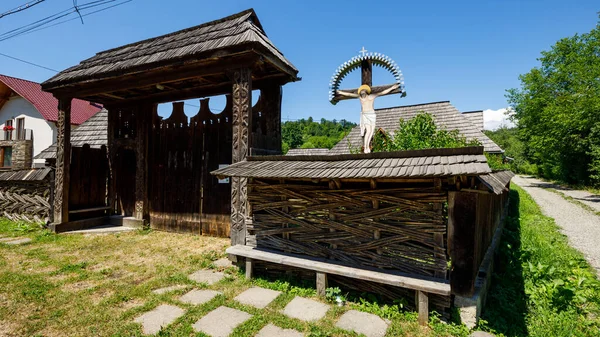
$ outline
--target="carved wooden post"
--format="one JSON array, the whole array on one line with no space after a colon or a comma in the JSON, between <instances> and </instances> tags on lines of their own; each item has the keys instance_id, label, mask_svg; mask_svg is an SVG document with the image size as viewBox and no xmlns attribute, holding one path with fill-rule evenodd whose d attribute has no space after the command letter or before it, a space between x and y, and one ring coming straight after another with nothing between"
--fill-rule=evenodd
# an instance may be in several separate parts
<instances>
[{"instance_id":1,"label":"carved wooden post","mask_svg":"<svg viewBox=\"0 0 600 337\"><path fill-rule=\"evenodd\" d=\"M251 71L248 67L233 71L232 78L233 85L232 92L233 107L232 120L232 164L244 160L248 155L251 144L249 144L249 135L252 125L252 94ZM245 219L249 214L247 202L247 178L232 177L231 182L231 241L232 245L245 245L246 234Z\"/></svg>"},{"instance_id":2,"label":"carved wooden post","mask_svg":"<svg viewBox=\"0 0 600 337\"><path fill-rule=\"evenodd\" d=\"M261 89L261 99L263 106L263 116L266 120L268 142L269 146L268 150L272 150L281 153L281 113L282 91L282 87L279 85L272 85Z\"/></svg>"},{"instance_id":3,"label":"carved wooden post","mask_svg":"<svg viewBox=\"0 0 600 337\"><path fill-rule=\"evenodd\" d=\"M147 161L148 157L148 143L150 119L151 119L153 106L148 104L143 104L135 108L136 122L136 185L135 195L136 199L135 206L135 213L134 215L137 220L144 220L148 218L149 207L148 206L148 190L147 186L148 184L147 177L148 165Z\"/></svg>"},{"instance_id":4,"label":"carved wooden post","mask_svg":"<svg viewBox=\"0 0 600 337\"><path fill-rule=\"evenodd\" d=\"M115 172L116 148L114 143L114 139L116 120L116 114L117 112L115 108L111 106L104 106L107 110L107 120L108 118L107 127L107 142L108 174L107 192L108 206L110 207L108 215L116 214L116 206L115 208L116 196L115 176Z\"/></svg>"},{"instance_id":5,"label":"carved wooden post","mask_svg":"<svg viewBox=\"0 0 600 337\"><path fill-rule=\"evenodd\" d=\"M59 102L58 107L57 138L57 150L56 159L55 182L54 211L54 223L57 224L67 223L69 220L69 197L70 175L70 170L71 148L70 144L71 126L71 98L58 98Z\"/></svg>"},{"instance_id":6,"label":"carved wooden post","mask_svg":"<svg viewBox=\"0 0 600 337\"><path fill-rule=\"evenodd\" d=\"M369 86L370 87L372 87L372 64L370 59L366 59L368 60L363 60L361 63L361 84L365 84Z\"/></svg>"}]
</instances>

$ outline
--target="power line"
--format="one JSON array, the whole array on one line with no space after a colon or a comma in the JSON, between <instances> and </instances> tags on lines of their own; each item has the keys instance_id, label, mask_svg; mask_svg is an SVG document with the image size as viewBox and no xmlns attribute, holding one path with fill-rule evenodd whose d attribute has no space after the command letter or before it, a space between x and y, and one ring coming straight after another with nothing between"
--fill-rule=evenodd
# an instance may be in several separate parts
<instances>
[{"instance_id":1,"label":"power line","mask_svg":"<svg viewBox=\"0 0 600 337\"><path fill-rule=\"evenodd\" d=\"M45 1L46 0L33 0L8 11L1 14L0 15L0 19L6 16L18 13L19 12L23 11L32 7Z\"/></svg>"},{"instance_id":2,"label":"power line","mask_svg":"<svg viewBox=\"0 0 600 337\"><path fill-rule=\"evenodd\" d=\"M60 71L47 67L31 62L15 57L7 55L3 53L0 53L0 56L3 56L20 62L28 64L34 66L51 71L58 73Z\"/></svg>"},{"instance_id":3,"label":"power line","mask_svg":"<svg viewBox=\"0 0 600 337\"><path fill-rule=\"evenodd\" d=\"M0 34L0 41L4 41L15 37L27 34L54 26L77 19L81 19L85 16L91 15L105 10L119 6L134 0L96 0L80 5L76 5L69 8L36 21ZM81 12L92 8L106 5L117 1L121 1L117 3L89 13L81 14ZM53 25L48 24L73 14L77 15L76 17L68 20L64 20Z\"/></svg>"}]
</instances>

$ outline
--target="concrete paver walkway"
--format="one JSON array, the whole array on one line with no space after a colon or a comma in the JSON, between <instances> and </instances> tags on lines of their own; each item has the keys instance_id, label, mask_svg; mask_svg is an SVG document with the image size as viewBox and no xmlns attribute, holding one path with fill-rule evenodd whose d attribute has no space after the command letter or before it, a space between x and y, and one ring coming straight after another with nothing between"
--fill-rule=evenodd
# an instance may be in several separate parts
<instances>
[{"instance_id":1,"label":"concrete paver walkway","mask_svg":"<svg viewBox=\"0 0 600 337\"><path fill-rule=\"evenodd\" d=\"M330 307L329 305L313 300L300 297L296 296L284 309L282 313L289 317L298 319L309 322L312 321L317 321L325 316Z\"/></svg>"},{"instance_id":2,"label":"concrete paver walkway","mask_svg":"<svg viewBox=\"0 0 600 337\"><path fill-rule=\"evenodd\" d=\"M549 190L555 186L537 179L523 176L515 176L512 181L528 192L540 207L544 214L555 219L557 225L561 227L562 231L568 238L571 246L582 252L587 260L600 276L600 217L591 212L584 209L580 206L572 203L565 199L561 196ZM569 191L572 194L578 192ZM560 191L566 194L564 190Z\"/></svg>"},{"instance_id":3,"label":"concrete paver walkway","mask_svg":"<svg viewBox=\"0 0 600 337\"><path fill-rule=\"evenodd\" d=\"M269 305L271 302L281 294L281 292L262 288L258 287L254 287L247 290L243 292L233 299L241 303L252 306L256 308L262 309Z\"/></svg>"},{"instance_id":4,"label":"concrete paver walkway","mask_svg":"<svg viewBox=\"0 0 600 337\"><path fill-rule=\"evenodd\" d=\"M181 290L185 289L189 286L183 285L174 285L172 286L165 287L157 289L156 289L152 291L153 293L161 295L162 294L179 290Z\"/></svg>"},{"instance_id":5,"label":"concrete paver walkway","mask_svg":"<svg viewBox=\"0 0 600 337\"><path fill-rule=\"evenodd\" d=\"M263 329L261 329L255 337L302 337L305 335L300 332L292 329L283 329L271 324L267 324Z\"/></svg>"},{"instance_id":6,"label":"concrete paver walkway","mask_svg":"<svg viewBox=\"0 0 600 337\"><path fill-rule=\"evenodd\" d=\"M179 300L182 302L194 305L200 305L206 303L210 301L217 296L223 294L217 291L211 290L192 290L179 298Z\"/></svg>"},{"instance_id":7,"label":"concrete paver walkway","mask_svg":"<svg viewBox=\"0 0 600 337\"><path fill-rule=\"evenodd\" d=\"M350 310L342 315L336 324L336 326L345 330L353 331L359 334L363 334L368 337L384 337L388 328L388 324L381 318L375 315L354 310Z\"/></svg>"},{"instance_id":8,"label":"concrete paver walkway","mask_svg":"<svg viewBox=\"0 0 600 337\"><path fill-rule=\"evenodd\" d=\"M190 275L189 274L189 278L194 281L201 283L205 283L209 285L215 284L225 277L225 274L221 272L217 272L212 270L200 270Z\"/></svg>"},{"instance_id":9,"label":"concrete paver walkway","mask_svg":"<svg viewBox=\"0 0 600 337\"><path fill-rule=\"evenodd\" d=\"M162 327L166 327L184 314L184 310L176 306L170 305L160 305L155 309L140 316L133 321L142 324L142 330L144 334L152 335L158 333Z\"/></svg>"},{"instance_id":10,"label":"concrete paver walkway","mask_svg":"<svg viewBox=\"0 0 600 337\"><path fill-rule=\"evenodd\" d=\"M222 306L207 314L195 323L193 327L196 332L202 332L213 337L226 337L230 335L234 329L252 317L252 315L242 311Z\"/></svg>"},{"instance_id":11,"label":"concrete paver walkway","mask_svg":"<svg viewBox=\"0 0 600 337\"><path fill-rule=\"evenodd\" d=\"M22 244L29 243L33 240L29 238L17 237L6 237L8 238L4 238L0 239L0 243L2 243L8 245L18 245Z\"/></svg>"}]
</instances>

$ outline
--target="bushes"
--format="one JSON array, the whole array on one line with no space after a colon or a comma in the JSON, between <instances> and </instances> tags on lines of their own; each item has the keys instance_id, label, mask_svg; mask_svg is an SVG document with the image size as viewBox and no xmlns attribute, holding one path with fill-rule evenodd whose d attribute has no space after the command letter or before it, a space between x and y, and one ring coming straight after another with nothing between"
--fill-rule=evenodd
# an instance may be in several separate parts
<instances>
[{"instance_id":1,"label":"bushes","mask_svg":"<svg viewBox=\"0 0 600 337\"><path fill-rule=\"evenodd\" d=\"M434 148L452 148L470 146L478 146L481 144L476 140L468 140L459 134L458 130L449 131L444 129L438 129L430 113L421 112L413 118L409 120L400 119L398 128L393 135L382 130L376 131L372 144L372 152L379 152L423 149Z\"/></svg>"}]
</instances>

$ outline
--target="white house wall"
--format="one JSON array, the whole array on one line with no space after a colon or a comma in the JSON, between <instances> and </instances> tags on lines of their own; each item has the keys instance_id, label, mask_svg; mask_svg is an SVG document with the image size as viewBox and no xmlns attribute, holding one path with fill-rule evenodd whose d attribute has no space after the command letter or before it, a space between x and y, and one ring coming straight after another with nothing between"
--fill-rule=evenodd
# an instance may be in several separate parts
<instances>
[{"instance_id":1,"label":"white house wall","mask_svg":"<svg viewBox=\"0 0 600 337\"><path fill-rule=\"evenodd\" d=\"M33 105L23 98L18 96L14 96L4 105L0 111L0 130L4 127L7 120L12 118L13 122L13 126L16 128L17 124L15 119L25 117L25 129L33 129L33 155L34 157L42 151L54 143L56 139L56 128L53 122L47 122L41 115ZM41 160L34 160L34 165L37 166L45 164L43 159Z\"/></svg>"}]
</instances>

